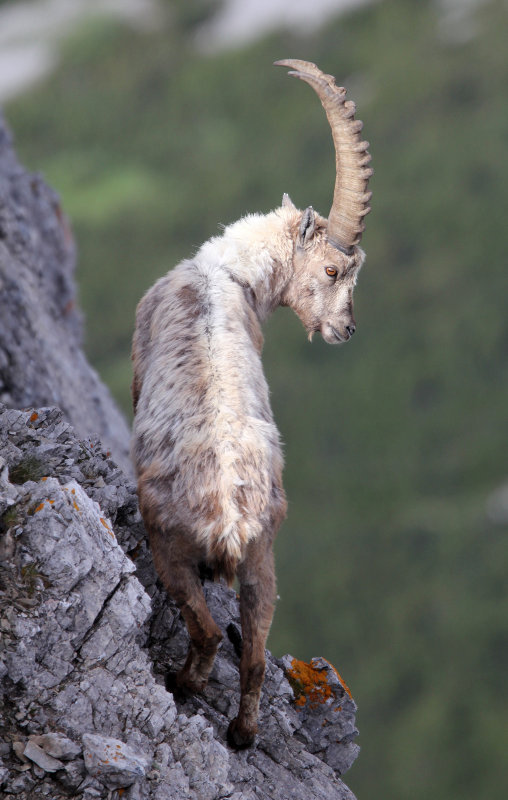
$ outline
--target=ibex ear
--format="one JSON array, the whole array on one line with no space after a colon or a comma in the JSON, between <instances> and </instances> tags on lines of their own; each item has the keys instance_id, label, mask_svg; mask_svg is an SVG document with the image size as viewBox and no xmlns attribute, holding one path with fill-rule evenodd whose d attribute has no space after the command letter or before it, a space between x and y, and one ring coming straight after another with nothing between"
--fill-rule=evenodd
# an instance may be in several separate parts
<instances>
[{"instance_id":1,"label":"ibex ear","mask_svg":"<svg viewBox=\"0 0 508 800\"><path fill-rule=\"evenodd\" d=\"M299 231L299 242L302 247L311 239L314 234L315 228L315 213L311 205L304 212L302 218Z\"/></svg>"},{"instance_id":2,"label":"ibex ear","mask_svg":"<svg viewBox=\"0 0 508 800\"><path fill-rule=\"evenodd\" d=\"M284 193L282 199L282 207L289 208L295 210L296 210L296 208L292 201L287 193Z\"/></svg>"}]
</instances>

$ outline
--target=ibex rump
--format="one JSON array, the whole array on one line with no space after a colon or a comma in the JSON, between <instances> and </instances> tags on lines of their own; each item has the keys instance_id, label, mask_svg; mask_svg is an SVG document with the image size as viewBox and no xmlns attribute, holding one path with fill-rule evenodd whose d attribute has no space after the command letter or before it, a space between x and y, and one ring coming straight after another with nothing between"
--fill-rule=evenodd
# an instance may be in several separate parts
<instances>
[{"instance_id":1,"label":"ibex rump","mask_svg":"<svg viewBox=\"0 0 508 800\"><path fill-rule=\"evenodd\" d=\"M261 323L278 305L289 305L301 319L310 336L318 330L329 344L347 341L355 331L352 294L365 253L358 247L368 206L368 144L360 139L361 122L354 120L355 104L345 100L345 91L312 63L296 60L275 62L293 69L292 73L310 84L320 97L331 126L336 152L336 179L333 203L328 221L309 208L302 212L285 195L281 207L266 215L250 215L225 228L223 235L205 243L193 259L182 262L150 289L138 305L133 346L134 377L132 390L135 415L132 452L137 472L140 508L148 533L156 569L165 587L180 607L191 637L187 659L177 678L179 686L195 692L205 688L222 634L208 611L200 581L199 564L206 564L230 584L238 575L243 643L240 667L241 699L237 717L229 724L228 739L235 748L250 745L254 739L265 667L265 645L274 610L275 584L272 543L287 510L282 481L283 459L260 357L263 341Z\"/></svg>"}]
</instances>

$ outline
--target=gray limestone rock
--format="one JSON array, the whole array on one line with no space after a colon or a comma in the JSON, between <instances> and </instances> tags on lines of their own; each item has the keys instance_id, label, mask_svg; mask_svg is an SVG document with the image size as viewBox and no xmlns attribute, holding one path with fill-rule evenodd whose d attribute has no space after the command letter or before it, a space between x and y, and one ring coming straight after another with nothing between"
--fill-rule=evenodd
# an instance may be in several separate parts
<instances>
[{"instance_id":1,"label":"gray limestone rock","mask_svg":"<svg viewBox=\"0 0 508 800\"><path fill-rule=\"evenodd\" d=\"M56 733L48 733L41 735L34 735L29 737L29 740L40 747L46 753L56 759L60 759L64 761L73 760L82 753L82 747L63 735Z\"/></svg>"},{"instance_id":2,"label":"gray limestone rock","mask_svg":"<svg viewBox=\"0 0 508 800\"><path fill-rule=\"evenodd\" d=\"M11 137L0 113L0 402L13 407L53 405L60 407L82 437L95 433L100 435L127 472L131 469L128 457L128 429L108 391L87 361L82 348L82 319L76 303L76 289L73 277L76 253L70 226L60 206L58 197L43 181L40 176L28 173L18 164L12 145Z\"/></svg>"},{"instance_id":3,"label":"gray limestone rock","mask_svg":"<svg viewBox=\"0 0 508 800\"><path fill-rule=\"evenodd\" d=\"M38 765L43 771L51 773L63 768L63 763L57 759L49 755L38 745L31 739L29 739L24 749L23 754L26 758Z\"/></svg>"},{"instance_id":4,"label":"gray limestone rock","mask_svg":"<svg viewBox=\"0 0 508 800\"><path fill-rule=\"evenodd\" d=\"M12 771L12 784L22 800L50 789L52 797L101 797L106 789L125 788L126 796L143 800L212 800L233 795L274 800L345 800L354 797L339 778L357 756L354 702L335 670L323 658L306 665L288 656L280 661L267 654L267 671L261 701L259 734L253 748L237 754L226 746L227 724L238 708L241 631L237 595L225 586L205 581L204 589L211 612L225 634L207 687L201 695L182 696L166 690L167 676L183 665L189 638L179 612L157 583L136 504L135 490L97 441L82 442L58 410L51 408L22 411L0 407L0 445L4 460L1 493L0 541L6 556L0 567L0 625L3 635L0 653L0 684L4 698L1 741L6 745L6 768ZM110 759L110 738L122 749L122 759Z\"/></svg>"},{"instance_id":5,"label":"gray limestone rock","mask_svg":"<svg viewBox=\"0 0 508 800\"><path fill-rule=\"evenodd\" d=\"M127 787L144 778L150 763L150 758L144 754L137 752L120 740L95 734L84 734L83 739L85 767L89 773L110 789Z\"/></svg>"},{"instance_id":6,"label":"gray limestone rock","mask_svg":"<svg viewBox=\"0 0 508 800\"><path fill-rule=\"evenodd\" d=\"M310 752L318 755L339 774L345 773L350 767L359 753L359 746L353 742L358 734L355 724L356 705L353 700L349 689L335 668L324 658L313 658L309 665L285 655L281 660L294 691L302 725L297 734Z\"/></svg>"}]
</instances>

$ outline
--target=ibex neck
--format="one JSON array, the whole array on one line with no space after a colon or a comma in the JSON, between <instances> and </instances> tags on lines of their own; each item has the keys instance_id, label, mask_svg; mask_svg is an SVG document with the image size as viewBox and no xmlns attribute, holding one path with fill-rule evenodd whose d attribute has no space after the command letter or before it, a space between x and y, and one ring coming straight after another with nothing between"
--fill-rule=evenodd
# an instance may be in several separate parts
<instances>
[{"instance_id":1,"label":"ibex neck","mask_svg":"<svg viewBox=\"0 0 508 800\"><path fill-rule=\"evenodd\" d=\"M249 215L225 228L223 236L213 238L203 245L195 259L199 266L229 274L232 279L249 291L257 313L262 321L280 302L281 295L292 274L293 245L289 230L290 211L282 208L265 215Z\"/></svg>"}]
</instances>

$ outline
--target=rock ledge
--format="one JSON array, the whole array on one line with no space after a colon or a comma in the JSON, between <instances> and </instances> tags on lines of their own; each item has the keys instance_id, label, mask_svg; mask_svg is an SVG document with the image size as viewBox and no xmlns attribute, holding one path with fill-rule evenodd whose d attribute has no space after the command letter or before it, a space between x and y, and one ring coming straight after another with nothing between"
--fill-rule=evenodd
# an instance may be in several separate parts
<instances>
[{"instance_id":1,"label":"rock ledge","mask_svg":"<svg viewBox=\"0 0 508 800\"><path fill-rule=\"evenodd\" d=\"M159 587L153 569L137 507L135 489L96 439L80 440L57 408L21 410L0 408L0 593L2 642L0 676L4 710L0 728L1 784L4 791L20 798L105 797L121 788L123 797L139 800L213 800L220 798L282 800L352 800L353 795L339 778L357 756L354 701L333 667L323 659L314 659L302 678L302 663L288 656L280 661L268 655L266 680L262 696L259 734L254 748L237 754L226 746L226 728L239 703L238 653L241 636L236 594L222 585L205 582L205 592L212 613L226 635L204 694L175 698L164 686L167 669L177 669L184 660L188 638L178 610Z\"/></svg>"}]
</instances>

